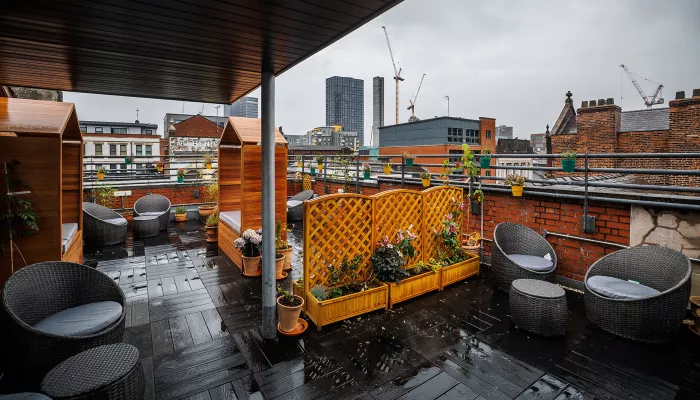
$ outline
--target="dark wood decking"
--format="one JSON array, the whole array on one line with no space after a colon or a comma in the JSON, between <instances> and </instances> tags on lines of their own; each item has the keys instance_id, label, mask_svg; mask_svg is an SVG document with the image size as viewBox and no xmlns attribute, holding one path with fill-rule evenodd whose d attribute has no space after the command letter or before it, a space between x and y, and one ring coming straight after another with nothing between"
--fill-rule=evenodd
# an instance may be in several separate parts
<instances>
[{"instance_id":1,"label":"dark wood decking","mask_svg":"<svg viewBox=\"0 0 700 400\"><path fill-rule=\"evenodd\" d=\"M125 342L138 346L146 372L149 399L417 399L683 399L700 398L700 362L698 340L686 329L682 329L674 343L661 346L646 345L616 338L586 324L582 295L568 290L569 316L567 335L556 339L545 339L517 329L509 319L507 295L496 291L486 272L480 276L399 305L387 312L381 311L325 327L320 333L312 326L302 337L263 341L258 325L261 319L261 280L245 278L226 256L220 254L215 246L207 246L201 224L192 221L171 227L157 237L140 241L129 238L125 245L86 250L85 258L99 260L98 268L113 277L120 284L128 300ZM289 278L282 283L291 286Z\"/></svg>"}]
</instances>

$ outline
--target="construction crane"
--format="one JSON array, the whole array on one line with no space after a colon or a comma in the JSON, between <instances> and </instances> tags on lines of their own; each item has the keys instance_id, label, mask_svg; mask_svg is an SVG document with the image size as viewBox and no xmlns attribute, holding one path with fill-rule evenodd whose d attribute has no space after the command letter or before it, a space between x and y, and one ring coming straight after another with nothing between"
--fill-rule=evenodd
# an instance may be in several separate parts
<instances>
[{"instance_id":1,"label":"construction crane","mask_svg":"<svg viewBox=\"0 0 700 400\"><path fill-rule=\"evenodd\" d=\"M397 69L390 43L387 31L384 25L382 27L384 30L388 47L389 49L392 62L395 74L394 78L396 82L396 93L395 97L396 105L396 124L399 124L399 82L405 79L400 76L401 72L401 68Z\"/></svg>"},{"instance_id":2,"label":"construction crane","mask_svg":"<svg viewBox=\"0 0 700 400\"><path fill-rule=\"evenodd\" d=\"M415 116L414 112L415 110L415 104L421 88L423 80L426 75L425 73L424 73L420 81L419 86L416 93L413 98L413 100L409 100L410 106L406 109L411 110L411 117L409 118L409 122L413 122L418 120Z\"/></svg>"},{"instance_id":3,"label":"construction crane","mask_svg":"<svg viewBox=\"0 0 700 400\"><path fill-rule=\"evenodd\" d=\"M657 83L659 85L653 95L649 98L644 92L640 86L635 78L635 74L632 73L624 63L619 66L627 73L633 84L643 99L645 104L649 110L653 105L662 104L664 103L664 98L662 97L662 93L663 85L637 75L640 78L653 83Z\"/></svg>"}]
</instances>

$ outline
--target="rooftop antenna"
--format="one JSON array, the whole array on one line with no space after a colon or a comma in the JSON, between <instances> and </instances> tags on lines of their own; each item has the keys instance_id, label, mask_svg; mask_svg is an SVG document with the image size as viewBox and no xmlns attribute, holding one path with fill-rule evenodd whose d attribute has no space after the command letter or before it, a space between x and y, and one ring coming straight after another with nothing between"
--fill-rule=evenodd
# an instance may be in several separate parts
<instances>
[{"instance_id":1,"label":"rooftop antenna","mask_svg":"<svg viewBox=\"0 0 700 400\"><path fill-rule=\"evenodd\" d=\"M136 121L134 122L139 123L139 109L136 109Z\"/></svg>"},{"instance_id":2,"label":"rooftop antenna","mask_svg":"<svg viewBox=\"0 0 700 400\"><path fill-rule=\"evenodd\" d=\"M216 109L216 115L218 118L218 114L219 108L222 106L218 105L213 107Z\"/></svg>"}]
</instances>

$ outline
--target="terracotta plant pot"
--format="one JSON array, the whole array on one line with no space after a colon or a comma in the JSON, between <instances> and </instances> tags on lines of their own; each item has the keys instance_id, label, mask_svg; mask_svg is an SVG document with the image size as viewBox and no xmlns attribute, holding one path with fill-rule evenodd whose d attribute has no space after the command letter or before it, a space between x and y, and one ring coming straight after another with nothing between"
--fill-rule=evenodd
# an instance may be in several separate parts
<instances>
[{"instance_id":1,"label":"terracotta plant pot","mask_svg":"<svg viewBox=\"0 0 700 400\"><path fill-rule=\"evenodd\" d=\"M428 178L422 178L422 183L423 187L427 187L426 188L430 186L430 179Z\"/></svg>"},{"instance_id":2,"label":"terracotta plant pot","mask_svg":"<svg viewBox=\"0 0 700 400\"><path fill-rule=\"evenodd\" d=\"M383 167L384 173L386 175L387 175L391 174L391 167L385 167L387 166Z\"/></svg>"},{"instance_id":3,"label":"terracotta plant pot","mask_svg":"<svg viewBox=\"0 0 700 400\"><path fill-rule=\"evenodd\" d=\"M212 163L206 163L205 165L205 169L212 169Z\"/></svg>"},{"instance_id":4,"label":"terracotta plant pot","mask_svg":"<svg viewBox=\"0 0 700 400\"><path fill-rule=\"evenodd\" d=\"M285 260L285 256L282 254L278 254L276 258L275 266L276 268L276 278L278 279L282 279L283 277L284 264Z\"/></svg>"},{"instance_id":5,"label":"terracotta plant pot","mask_svg":"<svg viewBox=\"0 0 700 400\"><path fill-rule=\"evenodd\" d=\"M253 276L258 274L259 267L261 256L250 257L242 256L243 264L244 271L245 275Z\"/></svg>"},{"instance_id":6,"label":"terracotta plant pot","mask_svg":"<svg viewBox=\"0 0 700 400\"><path fill-rule=\"evenodd\" d=\"M187 220L187 215L186 213L182 214L177 214L176 212L175 217L176 221L179 222L186 222Z\"/></svg>"},{"instance_id":7,"label":"terracotta plant pot","mask_svg":"<svg viewBox=\"0 0 700 400\"><path fill-rule=\"evenodd\" d=\"M304 300L300 297L295 295L297 305L293 306L287 306L280 303L280 301L284 296L278 297L277 302L277 307L279 315L279 327L281 331L286 332L290 332L294 330L297 326L300 313L304 304Z\"/></svg>"},{"instance_id":8,"label":"terracotta plant pot","mask_svg":"<svg viewBox=\"0 0 700 400\"><path fill-rule=\"evenodd\" d=\"M97 180L103 180L105 176L105 173L101 172L98 172L97 175Z\"/></svg>"},{"instance_id":9,"label":"terracotta plant pot","mask_svg":"<svg viewBox=\"0 0 700 400\"><path fill-rule=\"evenodd\" d=\"M283 270L288 271L292 269L292 259L293 249L291 246L286 249L282 250L277 250L277 253L284 255L284 265Z\"/></svg>"},{"instance_id":10,"label":"terracotta plant pot","mask_svg":"<svg viewBox=\"0 0 700 400\"><path fill-rule=\"evenodd\" d=\"M523 186L511 186L512 194L513 196L518 197L522 196L523 190Z\"/></svg>"},{"instance_id":11,"label":"terracotta plant pot","mask_svg":"<svg viewBox=\"0 0 700 400\"><path fill-rule=\"evenodd\" d=\"M207 236L207 242L210 243L217 242L218 240L218 226L205 226L205 228Z\"/></svg>"},{"instance_id":12,"label":"terracotta plant pot","mask_svg":"<svg viewBox=\"0 0 700 400\"><path fill-rule=\"evenodd\" d=\"M205 218L206 218L211 215L214 211L216 207L215 205L205 205L201 206L198 206L199 212L200 217Z\"/></svg>"}]
</instances>

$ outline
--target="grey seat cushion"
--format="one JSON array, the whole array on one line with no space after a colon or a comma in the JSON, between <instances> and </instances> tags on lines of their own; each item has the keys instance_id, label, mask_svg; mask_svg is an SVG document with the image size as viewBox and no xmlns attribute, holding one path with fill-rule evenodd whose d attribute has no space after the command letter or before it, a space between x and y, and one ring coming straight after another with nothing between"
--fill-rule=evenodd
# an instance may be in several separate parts
<instances>
[{"instance_id":1,"label":"grey seat cushion","mask_svg":"<svg viewBox=\"0 0 700 400\"><path fill-rule=\"evenodd\" d=\"M0 395L0 400L51 400L51 398L44 395L40 393L24 392L22 393L18 393L6 395Z\"/></svg>"},{"instance_id":2,"label":"grey seat cushion","mask_svg":"<svg viewBox=\"0 0 700 400\"><path fill-rule=\"evenodd\" d=\"M508 258L523 268L531 271L538 272L546 272L552 270L553 262L543 257L529 255L517 254L508 254Z\"/></svg>"},{"instance_id":3,"label":"grey seat cushion","mask_svg":"<svg viewBox=\"0 0 700 400\"><path fill-rule=\"evenodd\" d=\"M240 224L241 218L241 211L226 211L219 213L219 220L224 222L233 229L240 234L241 232L241 228Z\"/></svg>"},{"instance_id":4,"label":"grey seat cushion","mask_svg":"<svg viewBox=\"0 0 700 400\"><path fill-rule=\"evenodd\" d=\"M111 224L120 226L127 225L127 221L126 219L122 217L117 217L119 218L110 218L103 221Z\"/></svg>"},{"instance_id":5,"label":"grey seat cushion","mask_svg":"<svg viewBox=\"0 0 700 400\"><path fill-rule=\"evenodd\" d=\"M62 226L62 253L64 254L70 245L78 230L78 223L63 223Z\"/></svg>"},{"instance_id":6,"label":"grey seat cushion","mask_svg":"<svg viewBox=\"0 0 700 400\"><path fill-rule=\"evenodd\" d=\"M599 275L590 277L587 281L587 285L589 289L603 296L614 299L641 299L654 296L661 293L657 290L638 283L607 276Z\"/></svg>"},{"instance_id":7,"label":"grey seat cushion","mask_svg":"<svg viewBox=\"0 0 700 400\"><path fill-rule=\"evenodd\" d=\"M287 207L290 208L295 207L303 203L303 201L295 200L291 200L287 201Z\"/></svg>"},{"instance_id":8,"label":"grey seat cushion","mask_svg":"<svg viewBox=\"0 0 700 400\"><path fill-rule=\"evenodd\" d=\"M43 332L61 336L81 336L96 333L106 328L119 319L122 313L122 307L119 303L112 301L102 301L83 305L61 311L46 318L34 325L34 328Z\"/></svg>"}]
</instances>

